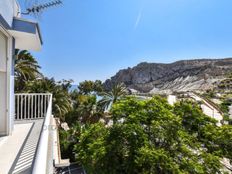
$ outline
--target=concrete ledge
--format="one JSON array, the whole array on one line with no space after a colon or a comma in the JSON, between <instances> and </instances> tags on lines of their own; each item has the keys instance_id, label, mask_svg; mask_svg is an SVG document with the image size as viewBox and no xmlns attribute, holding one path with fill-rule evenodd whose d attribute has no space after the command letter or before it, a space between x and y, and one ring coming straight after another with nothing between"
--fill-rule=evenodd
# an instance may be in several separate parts
<instances>
[{"instance_id":1,"label":"concrete ledge","mask_svg":"<svg viewBox=\"0 0 232 174\"><path fill-rule=\"evenodd\" d=\"M53 125L55 129L54 130L54 139L53 143L54 155L53 153L54 157L54 163L55 167L63 167L61 168L65 167L70 166L70 162L69 159L62 159L61 157L60 144L59 139L59 135L58 126L59 120L60 119L56 118L57 119L53 118Z\"/></svg>"}]
</instances>

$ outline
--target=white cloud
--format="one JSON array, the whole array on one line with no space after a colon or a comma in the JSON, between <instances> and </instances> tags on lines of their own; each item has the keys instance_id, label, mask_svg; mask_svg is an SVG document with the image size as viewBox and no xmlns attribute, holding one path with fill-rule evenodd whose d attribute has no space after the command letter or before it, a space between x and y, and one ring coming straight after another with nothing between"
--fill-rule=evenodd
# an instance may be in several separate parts
<instances>
[{"instance_id":1,"label":"white cloud","mask_svg":"<svg viewBox=\"0 0 232 174\"><path fill-rule=\"evenodd\" d=\"M142 17L143 9L141 9L138 14L136 20L134 27L135 31L136 30L140 22Z\"/></svg>"}]
</instances>

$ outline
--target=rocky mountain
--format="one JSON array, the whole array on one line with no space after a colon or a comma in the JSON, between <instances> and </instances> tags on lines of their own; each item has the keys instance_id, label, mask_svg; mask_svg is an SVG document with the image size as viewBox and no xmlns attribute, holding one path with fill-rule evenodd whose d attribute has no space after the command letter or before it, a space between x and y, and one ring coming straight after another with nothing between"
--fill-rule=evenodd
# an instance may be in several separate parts
<instances>
[{"instance_id":1,"label":"rocky mountain","mask_svg":"<svg viewBox=\"0 0 232 174\"><path fill-rule=\"evenodd\" d=\"M187 60L183 60L168 64L160 63L149 63L145 62L141 63L134 67L121 70L114 76L107 80L106 79L105 86L109 88L112 84L121 82L125 84L128 88L133 90L145 93L170 93L174 91L185 91L204 90L212 88L215 82L222 80L226 74L232 72L232 58L227 58L225 59L205 59Z\"/></svg>"}]
</instances>

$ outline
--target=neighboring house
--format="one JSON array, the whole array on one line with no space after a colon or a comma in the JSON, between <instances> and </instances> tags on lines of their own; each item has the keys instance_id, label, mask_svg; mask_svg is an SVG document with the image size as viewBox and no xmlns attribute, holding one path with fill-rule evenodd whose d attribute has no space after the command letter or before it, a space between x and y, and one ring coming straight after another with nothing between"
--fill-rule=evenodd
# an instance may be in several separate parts
<instances>
[{"instance_id":1,"label":"neighboring house","mask_svg":"<svg viewBox=\"0 0 232 174\"><path fill-rule=\"evenodd\" d=\"M17 49L32 50L37 51L41 49L42 41L38 23L21 18L20 13L20 7L16 0L0 0L0 174L11 173L20 173L49 174L54 172L54 168L58 166L60 167L69 165L69 160L64 161L60 159L59 141L56 122L52 115L52 94L14 94L14 50Z\"/></svg>"}]
</instances>

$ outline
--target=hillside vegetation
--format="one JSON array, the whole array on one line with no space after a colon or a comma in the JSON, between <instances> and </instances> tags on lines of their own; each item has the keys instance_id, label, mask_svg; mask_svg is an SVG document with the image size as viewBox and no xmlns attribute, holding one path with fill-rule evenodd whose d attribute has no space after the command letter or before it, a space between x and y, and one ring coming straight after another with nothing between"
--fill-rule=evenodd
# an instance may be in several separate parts
<instances>
[{"instance_id":1,"label":"hillside vegetation","mask_svg":"<svg viewBox=\"0 0 232 174\"><path fill-rule=\"evenodd\" d=\"M20 51L15 63L17 70L15 73L16 79L16 92L49 92L53 94L53 112L54 116L60 118L61 122L59 129L62 158L70 158L71 162L77 163L85 169L88 174L160 174L165 173L201 174L205 173L214 174L226 172L226 167L220 162L225 158L232 161L232 126L228 125L216 126L217 121L203 114L197 103L190 101L182 101L170 107L165 98L159 96L155 96L148 100L139 100L132 97L128 97L126 89L123 84L112 84L110 88L106 89L100 80L81 82L76 90L70 90L72 81L68 80L57 81L44 77L40 71L38 63L32 55L25 51ZM220 66L224 65L216 63Z\"/></svg>"}]
</instances>

